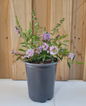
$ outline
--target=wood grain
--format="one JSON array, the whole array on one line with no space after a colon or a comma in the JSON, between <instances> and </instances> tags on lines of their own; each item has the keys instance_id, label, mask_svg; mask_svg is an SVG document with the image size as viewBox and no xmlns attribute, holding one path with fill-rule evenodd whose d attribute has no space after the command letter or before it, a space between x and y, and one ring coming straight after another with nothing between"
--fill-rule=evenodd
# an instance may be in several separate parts
<instances>
[{"instance_id":1,"label":"wood grain","mask_svg":"<svg viewBox=\"0 0 86 106\"><path fill-rule=\"evenodd\" d=\"M84 2L84 30L83 34L85 37L85 43L84 41L85 47L85 52L84 63L84 67L83 76L83 80L86 81L86 2Z\"/></svg>"},{"instance_id":2,"label":"wood grain","mask_svg":"<svg viewBox=\"0 0 86 106\"><path fill-rule=\"evenodd\" d=\"M28 29L29 27L29 22L32 21L32 17L31 13L32 9L32 0L10 0L10 9L11 7L10 12L10 17L11 25L10 23L11 29L11 49L17 51L20 46L20 42L23 41L21 37L20 39L17 34L14 32L16 24L15 19L15 15L17 15L17 17L21 26L22 26L24 32L24 29ZM26 79L26 75L25 66L23 62L19 60L20 61L16 61L15 56L12 56L12 79L16 79L16 80L20 79L18 80L22 79L22 80Z\"/></svg>"},{"instance_id":3,"label":"wood grain","mask_svg":"<svg viewBox=\"0 0 86 106\"><path fill-rule=\"evenodd\" d=\"M8 52L11 50L11 46L10 31L10 9L9 0L0 0L0 78L10 78L11 76L11 54Z\"/></svg>"},{"instance_id":4,"label":"wood grain","mask_svg":"<svg viewBox=\"0 0 86 106\"><path fill-rule=\"evenodd\" d=\"M75 61L82 62L84 62L84 57L85 43L84 45L85 41L85 33L84 32L86 29L84 29L85 24L83 23L85 22L84 17L84 13L85 15L84 10L84 2L85 1L81 0L83 2L77 3L80 1L76 0L78 1L73 0L73 10L72 19L72 23L71 38L71 45L70 43L71 50L76 56ZM81 65L73 64L71 67L69 77L71 79L78 79L76 80L80 79L83 79L83 71L84 67L83 66L85 65ZM77 6L78 4L78 8ZM76 7L76 11L75 9Z\"/></svg>"},{"instance_id":5,"label":"wood grain","mask_svg":"<svg viewBox=\"0 0 86 106\"><path fill-rule=\"evenodd\" d=\"M51 0L32 0L32 7L34 10L39 23L41 27L46 27L46 30L49 31L50 31L51 21L50 23L51 17L51 13L50 15L51 11Z\"/></svg>"},{"instance_id":6,"label":"wood grain","mask_svg":"<svg viewBox=\"0 0 86 106\"><path fill-rule=\"evenodd\" d=\"M65 18L65 21L63 23L61 28L60 29L60 35L67 34L69 35L67 36L69 37L65 38L70 40L71 25L71 21L72 11L72 0L52 0L51 5L51 28L55 26L57 22L58 23L62 18ZM69 76L69 71L66 60L64 58L63 61L58 63L57 68L56 76L56 80L68 80ZM69 45L69 51L70 49L70 43Z\"/></svg>"}]
</instances>

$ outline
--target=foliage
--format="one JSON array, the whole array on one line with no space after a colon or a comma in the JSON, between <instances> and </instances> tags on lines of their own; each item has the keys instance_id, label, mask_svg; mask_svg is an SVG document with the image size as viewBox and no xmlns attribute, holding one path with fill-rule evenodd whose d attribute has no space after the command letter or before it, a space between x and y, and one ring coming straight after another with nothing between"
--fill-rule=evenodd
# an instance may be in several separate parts
<instances>
[{"instance_id":1,"label":"foliage","mask_svg":"<svg viewBox=\"0 0 86 106\"><path fill-rule=\"evenodd\" d=\"M33 24L34 22L33 27L30 21L29 24L29 28L27 31L26 28L24 33L22 29L22 28L19 23L17 17L18 16L15 16L17 25L17 27L15 27L16 33L17 33L19 37L23 39L23 42L20 43L20 47L18 52L16 51L11 51L11 53L16 55L17 57L16 61L17 60L19 60L19 59L23 61L38 63L42 62L44 63L48 60L50 60L50 62L53 62L61 60L61 62L64 57L67 61L68 66L70 69L70 63L74 63L74 62L75 55L68 50L68 45L65 43L67 43L70 41L68 40L63 39L65 38L69 35L62 35L62 36L58 34L59 32L59 27L61 27L61 25L65 19L64 18L58 23L56 25L53 29L52 27L51 33L47 32L45 27L40 27L39 22L37 22L37 18L36 18L34 10L32 10ZM75 62L77 64L82 64L84 63ZM42 36L40 35L43 34ZM56 35L58 36L53 36Z\"/></svg>"}]
</instances>

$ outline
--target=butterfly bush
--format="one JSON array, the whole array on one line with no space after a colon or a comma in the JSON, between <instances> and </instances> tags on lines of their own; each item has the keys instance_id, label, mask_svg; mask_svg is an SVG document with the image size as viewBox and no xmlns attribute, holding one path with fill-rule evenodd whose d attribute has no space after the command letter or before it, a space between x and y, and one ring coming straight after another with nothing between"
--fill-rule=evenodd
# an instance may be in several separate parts
<instances>
[{"instance_id":1,"label":"butterfly bush","mask_svg":"<svg viewBox=\"0 0 86 106\"><path fill-rule=\"evenodd\" d=\"M74 57L75 59L75 54L68 50L68 44L69 40L68 39L64 39L68 36L66 35L59 35L59 28L64 20L64 17L59 23L58 22L54 28L52 28L50 32L46 31L46 28L40 27L39 22L37 22L37 18L36 18L34 10L32 10L32 14L34 25L33 23L33 27L30 21L29 24L29 29L24 31L23 33L23 30L18 21L17 16L15 16L17 25L15 28L15 32L17 33L19 37L23 39L23 42L20 43L20 49L19 47L18 51L13 51L13 50L9 52L17 56L17 59L16 60L20 59L21 60L27 62L39 64L43 63L43 64L47 63L47 61L51 62L49 63L56 62L63 59L63 58L67 60L67 63L70 69L70 63L74 63ZM81 64L83 63L75 62L75 63L80 64ZM34 29L34 34L33 32Z\"/></svg>"}]
</instances>

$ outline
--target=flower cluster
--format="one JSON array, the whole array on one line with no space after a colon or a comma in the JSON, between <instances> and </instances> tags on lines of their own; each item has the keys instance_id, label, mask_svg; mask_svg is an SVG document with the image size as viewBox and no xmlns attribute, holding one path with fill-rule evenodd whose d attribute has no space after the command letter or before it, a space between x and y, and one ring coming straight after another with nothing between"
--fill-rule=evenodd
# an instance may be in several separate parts
<instances>
[{"instance_id":1,"label":"flower cluster","mask_svg":"<svg viewBox=\"0 0 86 106\"><path fill-rule=\"evenodd\" d=\"M68 57L72 60L73 60L75 54L73 53L69 53Z\"/></svg>"},{"instance_id":2,"label":"flower cluster","mask_svg":"<svg viewBox=\"0 0 86 106\"><path fill-rule=\"evenodd\" d=\"M36 47L36 53L40 54L42 51L42 47L40 45L37 49Z\"/></svg>"},{"instance_id":3,"label":"flower cluster","mask_svg":"<svg viewBox=\"0 0 86 106\"><path fill-rule=\"evenodd\" d=\"M58 48L54 46L50 47L50 54L53 55L57 54L58 52Z\"/></svg>"},{"instance_id":4,"label":"flower cluster","mask_svg":"<svg viewBox=\"0 0 86 106\"><path fill-rule=\"evenodd\" d=\"M28 49L26 52L26 56L24 56L28 58L31 57L34 55L34 49Z\"/></svg>"},{"instance_id":5,"label":"flower cluster","mask_svg":"<svg viewBox=\"0 0 86 106\"><path fill-rule=\"evenodd\" d=\"M47 41L45 40L49 41L50 37L50 33L48 32L49 33L45 32L44 33L42 36L42 40Z\"/></svg>"},{"instance_id":6,"label":"flower cluster","mask_svg":"<svg viewBox=\"0 0 86 106\"><path fill-rule=\"evenodd\" d=\"M17 33L19 37L21 37L20 32L20 30L16 25L15 30L16 34Z\"/></svg>"},{"instance_id":7,"label":"flower cluster","mask_svg":"<svg viewBox=\"0 0 86 106\"><path fill-rule=\"evenodd\" d=\"M49 47L50 46L46 43L44 41L42 47L44 51L48 49Z\"/></svg>"}]
</instances>

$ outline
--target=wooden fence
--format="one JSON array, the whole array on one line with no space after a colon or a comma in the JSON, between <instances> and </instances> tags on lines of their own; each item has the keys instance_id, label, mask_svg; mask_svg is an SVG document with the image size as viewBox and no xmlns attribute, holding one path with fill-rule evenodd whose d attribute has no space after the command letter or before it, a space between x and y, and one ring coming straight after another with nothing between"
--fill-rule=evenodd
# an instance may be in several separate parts
<instances>
[{"instance_id":1,"label":"wooden fence","mask_svg":"<svg viewBox=\"0 0 86 106\"><path fill-rule=\"evenodd\" d=\"M9 53L10 50L16 50L18 49L20 45L19 44L22 39L20 39L14 31L15 30L14 28L16 25L15 19L15 15L17 15L19 21L23 29L28 29L29 23L31 20L32 22L31 10L34 9L39 22L41 27L46 27L47 31L50 31L52 27L56 25L64 16L65 20L60 29L60 33L61 35L66 34L68 34L67 40L68 38L70 41L69 46L69 50L76 54L76 58L75 60L80 62L84 62L84 60L86 64L86 54L85 56L86 50L86 40L85 42L86 26L86 0L0 0L0 78L10 78L18 80L22 80L26 79L25 67L23 62L21 61L15 61L15 57L10 54ZM71 69L69 70L67 65L66 60L62 60L64 61L58 63L57 68L56 76L56 80L60 80L77 79L81 79L86 80L86 68L85 64L83 65L77 65L75 64L71 65Z\"/></svg>"}]
</instances>

